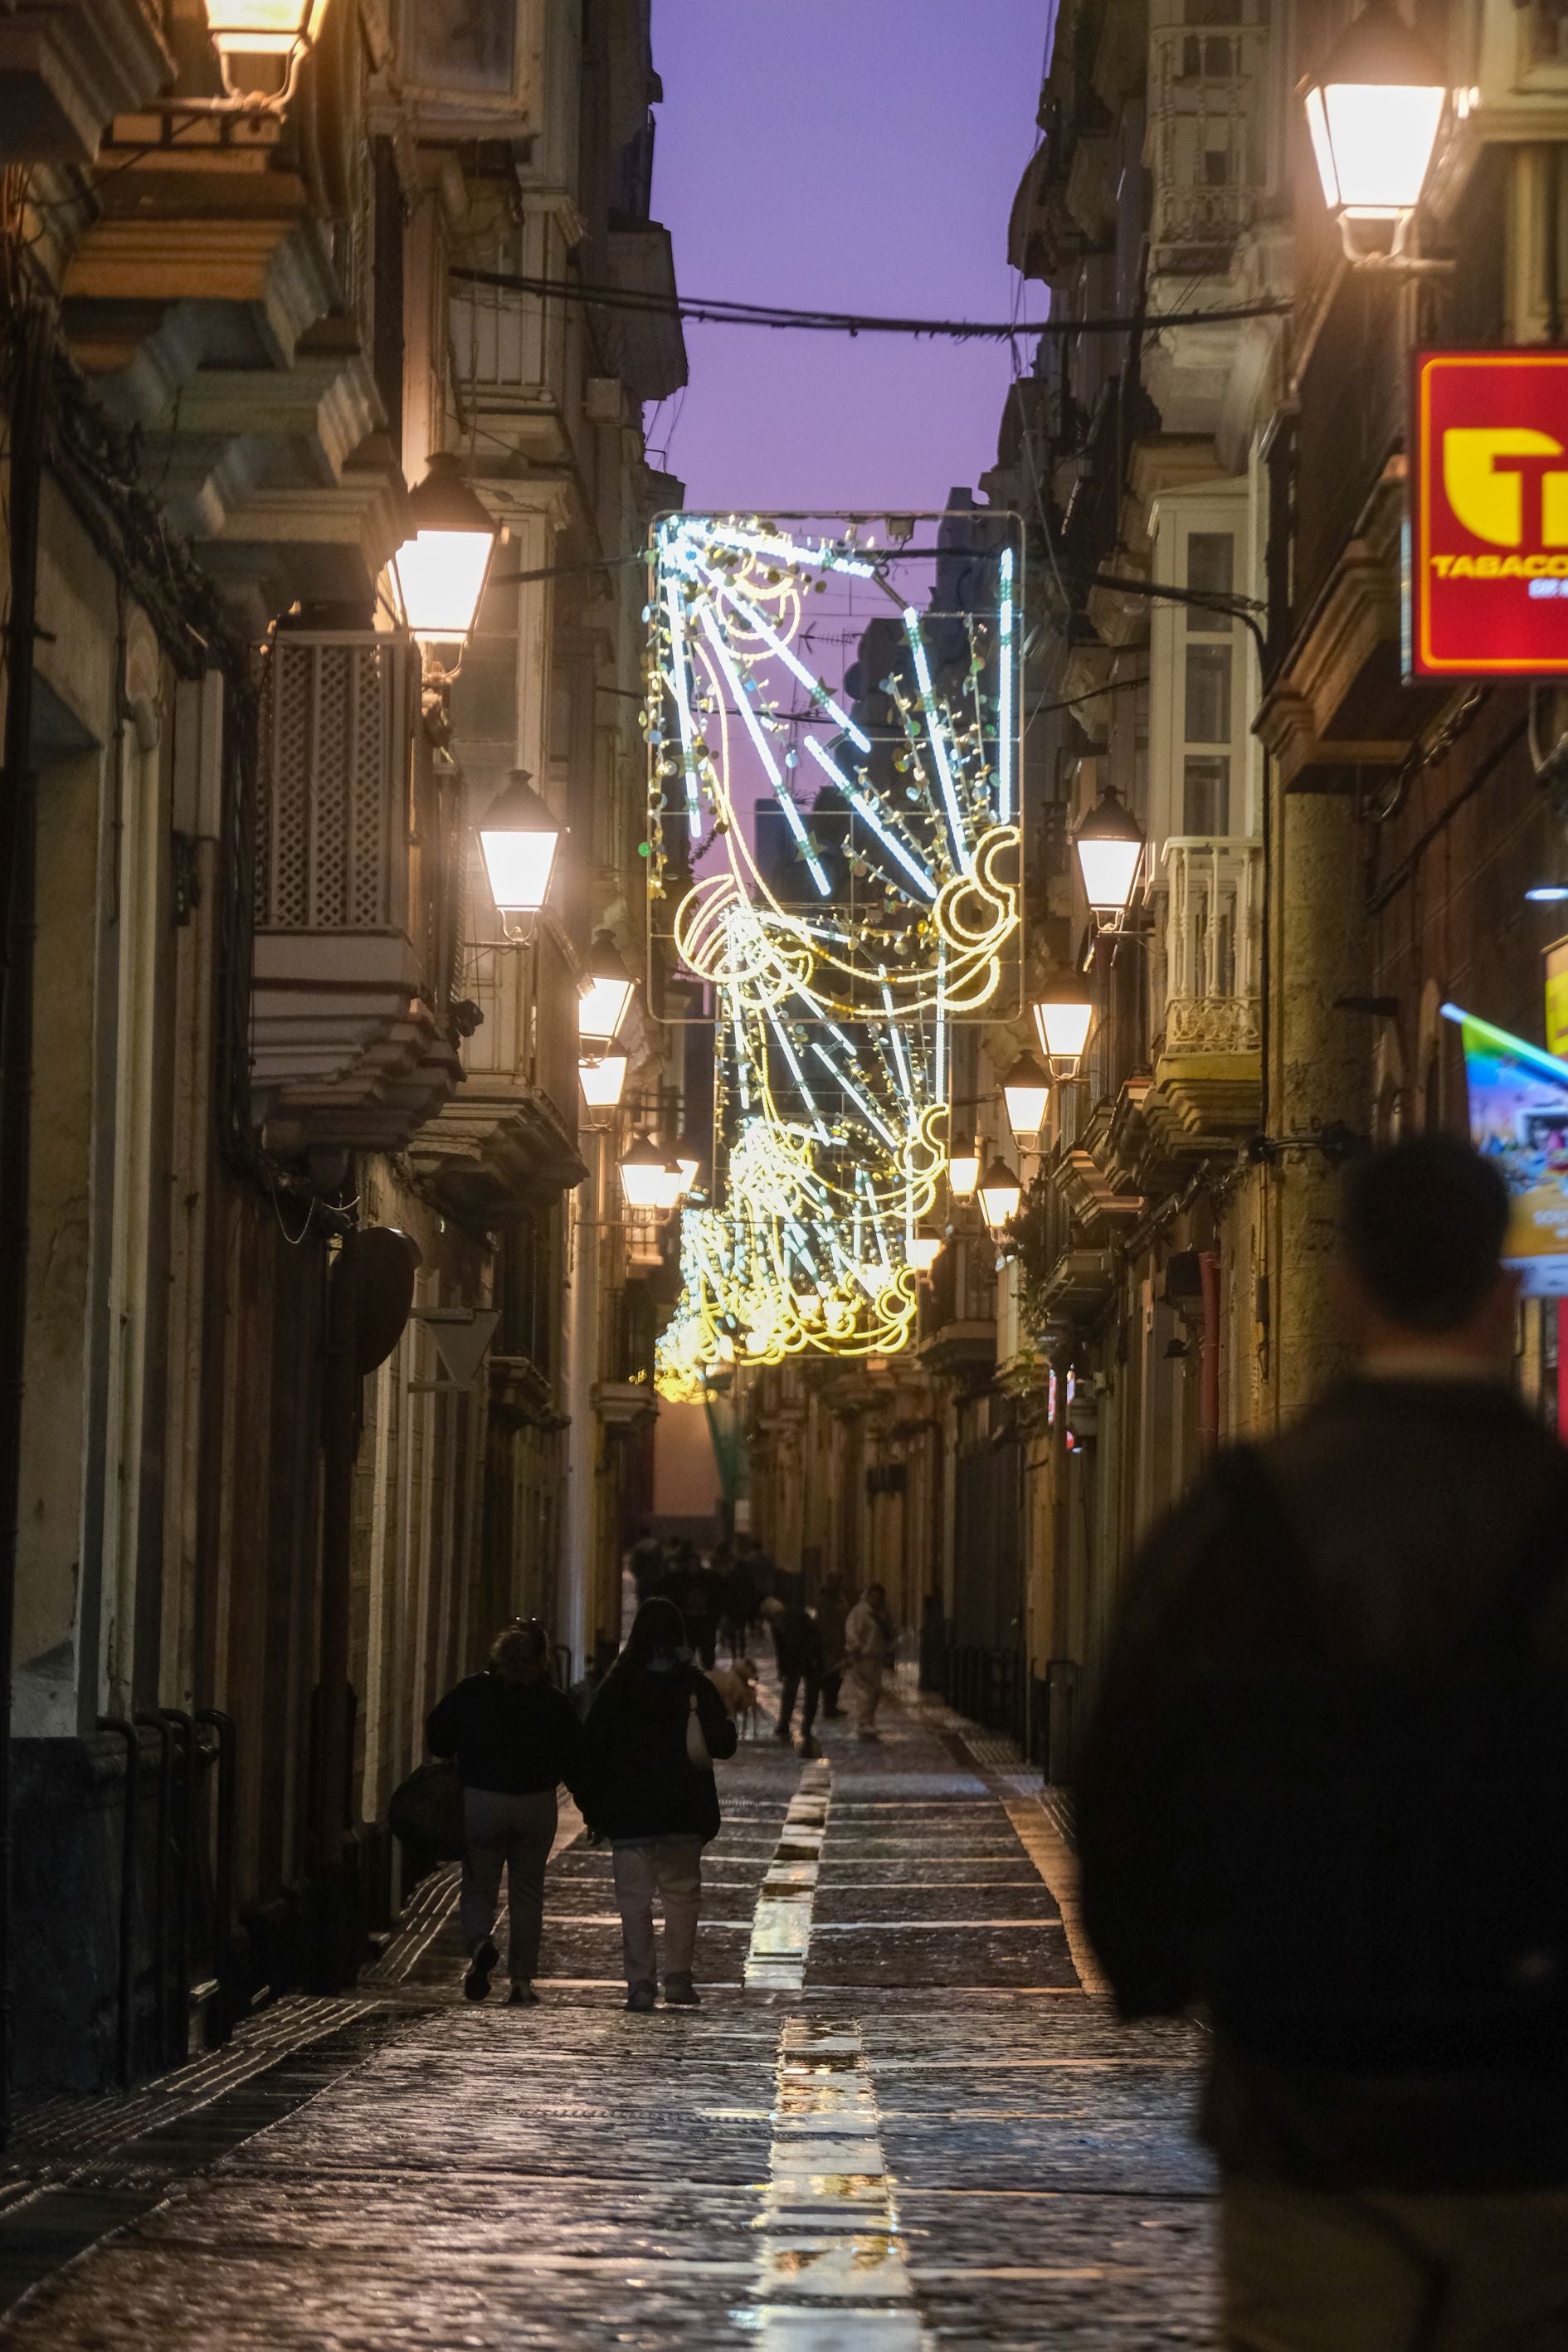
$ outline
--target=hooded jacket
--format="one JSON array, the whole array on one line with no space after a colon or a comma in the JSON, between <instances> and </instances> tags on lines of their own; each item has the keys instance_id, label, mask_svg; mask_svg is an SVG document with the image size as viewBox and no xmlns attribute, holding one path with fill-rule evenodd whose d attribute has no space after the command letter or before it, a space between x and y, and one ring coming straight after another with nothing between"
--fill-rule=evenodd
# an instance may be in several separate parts
<instances>
[{"instance_id":1,"label":"hooded jacket","mask_svg":"<svg viewBox=\"0 0 1568 2352\"><path fill-rule=\"evenodd\" d=\"M712 1769L692 1766L687 1753L687 1728L693 1696L709 1755L717 1760L734 1756L738 1733L712 1684L685 1658L647 1664L626 1654L616 1663L594 1701L584 1727L581 1802L593 1829L614 1841L698 1836L705 1844L718 1834L721 1821Z\"/></svg>"}]
</instances>

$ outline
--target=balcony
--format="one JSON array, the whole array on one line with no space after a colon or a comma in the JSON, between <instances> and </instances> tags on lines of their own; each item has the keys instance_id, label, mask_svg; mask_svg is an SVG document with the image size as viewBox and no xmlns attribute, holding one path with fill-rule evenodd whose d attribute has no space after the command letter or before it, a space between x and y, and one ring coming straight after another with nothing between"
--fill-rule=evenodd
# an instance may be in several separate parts
<instances>
[{"instance_id":1,"label":"balcony","mask_svg":"<svg viewBox=\"0 0 1568 2352\"><path fill-rule=\"evenodd\" d=\"M982 1381L989 1378L995 1367L997 1342L995 1245L984 1233L956 1234L939 1255L921 1292L917 1344L921 1363L939 1376Z\"/></svg>"},{"instance_id":2,"label":"balcony","mask_svg":"<svg viewBox=\"0 0 1568 2352\"><path fill-rule=\"evenodd\" d=\"M1247 837L1176 837L1166 842L1151 897L1154 925L1149 975L1153 1084L1142 1105L1143 1119L1163 1147L1185 1158L1250 1133L1261 1110L1262 846Z\"/></svg>"},{"instance_id":3,"label":"balcony","mask_svg":"<svg viewBox=\"0 0 1568 2352\"><path fill-rule=\"evenodd\" d=\"M1151 31L1148 116L1144 158L1152 181L1150 276L1202 271L1225 275L1236 243L1256 220L1268 177L1264 147L1268 123L1266 73L1269 36L1266 26L1185 23L1153 26Z\"/></svg>"},{"instance_id":4,"label":"balcony","mask_svg":"<svg viewBox=\"0 0 1568 2352\"><path fill-rule=\"evenodd\" d=\"M87 164L96 160L103 132L116 115L146 104L174 78L174 65L160 28L161 11L148 0L22 0L0 12L0 149L10 164Z\"/></svg>"},{"instance_id":5,"label":"balcony","mask_svg":"<svg viewBox=\"0 0 1568 2352\"><path fill-rule=\"evenodd\" d=\"M462 832L461 774L433 753L420 722L420 656L406 642L369 633L280 631L267 656L261 704L253 977L253 1102L268 1148L288 1157L402 1149L452 1093L461 1076L450 1020L457 964L457 870Z\"/></svg>"}]
</instances>

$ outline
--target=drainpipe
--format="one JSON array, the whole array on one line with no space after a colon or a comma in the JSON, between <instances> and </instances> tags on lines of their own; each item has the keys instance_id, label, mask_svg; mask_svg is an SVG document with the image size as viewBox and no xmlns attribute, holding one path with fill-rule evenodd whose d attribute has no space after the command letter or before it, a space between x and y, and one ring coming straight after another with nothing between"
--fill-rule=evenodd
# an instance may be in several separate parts
<instances>
[{"instance_id":1,"label":"drainpipe","mask_svg":"<svg viewBox=\"0 0 1568 2352\"><path fill-rule=\"evenodd\" d=\"M30 1117L36 864L36 789L31 746L40 503L54 323L52 310L34 303L22 318L10 415L9 521L9 615L6 629L6 697L0 793L0 2142L9 2137L13 2085L12 1814L11 1728L30 1183Z\"/></svg>"},{"instance_id":2,"label":"drainpipe","mask_svg":"<svg viewBox=\"0 0 1568 2352\"><path fill-rule=\"evenodd\" d=\"M1217 1252L1205 1251L1199 1254L1202 1318L1200 1349L1200 1381L1198 1405L1198 1434L1200 1455L1206 1461L1213 1456L1219 1444L1220 1405L1219 1358L1220 1294L1220 1263Z\"/></svg>"},{"instance_id":3,"label":"drainpipe","mask_svg":"<svg viewBox=\"0 0 1568 2352\"><path fill-rule=\"evenodd\" d=\"M587 1668L593 1628L590 1622L594 1575L595 1496L597 1429L592 1394L597 1370L600 1233L605 1215L605 1138L594 1131L580 1138L589 1173L572 1200L573 1245L566 1336L567 1475L563 1540L564 1573L557 1633L570 1652L574 1676Z\"/></svg>"},{"instance_id":4,"label":"drainpipe","mask_svg":"<svg viewBox=\"0 0 1568 2352\"><path fill-rule=\"evenodd\" d=\"M316 1889L318 1929L313 1958L315 1990L337 1991L357 1973L349 1946L346 1793L350 1767L350 1655L353 1475L361 1399L358 1352L358 1236L345 1233L328 1275L326 1356L322 1404L323 1453L318 1674L315 1727L311 1872Z\"/></svg>"}]
</instances>

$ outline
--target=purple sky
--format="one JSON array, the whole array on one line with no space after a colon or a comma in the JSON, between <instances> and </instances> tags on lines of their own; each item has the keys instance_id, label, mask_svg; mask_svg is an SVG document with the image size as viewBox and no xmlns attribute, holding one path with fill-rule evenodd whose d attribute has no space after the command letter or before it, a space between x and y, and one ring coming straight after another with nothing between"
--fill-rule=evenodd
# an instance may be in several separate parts
<instances>
[{"instance_id":1,"label":"purple sky","mask_svg":"<svg viewBox=\"0 0 1568 2352\"><path fill-rule=\"evenodd\" d=\"M667 96L659 110L653 204L671 234L683 293L904 315L1008 319L1018 287L1005 260L1008 209L1036 138L1034 118L1052 0L653 0L653 48ZM941 508L953 485L971 485L992 462L1011 364L1007 347L791 333L688 324L691 380L669 444L668 468L686 480L689 505L830 513L842 509ZM656 450L668 434L673 404L648 414Z\"/></svg>"}]
</instances>

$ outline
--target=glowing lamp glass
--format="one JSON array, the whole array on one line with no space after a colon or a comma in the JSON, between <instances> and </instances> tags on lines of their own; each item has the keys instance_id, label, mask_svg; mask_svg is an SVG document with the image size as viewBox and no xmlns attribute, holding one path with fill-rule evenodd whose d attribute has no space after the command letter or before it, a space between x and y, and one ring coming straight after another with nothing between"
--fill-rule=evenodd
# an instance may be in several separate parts
<instances>
[{"instance_id":1,"label":"glowing lamp glass","mask_svg":"<svg viewBox=\"0 0 1568 2352\"><path fill-rule=\"evenodd\" d=\"M521 769L487 811L478 829L489 891L498 912L536 912L544 905L560 837L560 827Z\"/></svg>"},{"instance_id":2,"label":"glowing lamp glass","mask_svg":"<svg viewBox=\"0 0 1568 2352\"><path fill-rule=\"evenodd\" d=\"M1000 1233L1016 1214L1022 1199L1022 1186L1016 1175L999 1156L994 1156L979 1183L979 1197L987 1225L994 1234Z\"/></svg>"},{"instance_id":3,"label":"glowing lamp glass","mask_svg":"<svg viewBox=\"0 0 1568 2352\"><path fill-rule=\"evenodd\" d=\"M701 1169L701 1156L696 1147L683 1137L678 1140L672 1154L680 1170L680 1193L682 1197L692 1190L697 1182Z\"/></svg>"},{"instance_id":4,"label":"glowing lamp glass","mask_svg":"<svg viewBox=\"0 0 1568 2352\"><path fill-rule=\"evenodd\" d=\"M1436 56L1385 0L1373 0L1337 42L1304 96L1308 126L1327 205L1332 214L1363 221L1395 220L1416 207L1429 168L1448 93Z\"/></svg>"},{"instance_id":5,"label":"glowing lamp glass","mask_svg":"<svg viewBox=\"0 0 1568 2352\"><path fill-rule=\"evenodd\" d=\"M965 1200L973 1197L978 1184L982 1164L979 1146L975 1144L954 1151L950 1156L948 1163L948 1180L950 1188L955 1199Z\"/></svg>"},{"instance_id":6,"label":"glowing lamp glass","mask_svg":"<svg viewBox=\"0 0 1568 2352\"><path fill-rule=\"evenodd\" d=\"M1145 844L1142 831L1113 787L1107 787L1095 808L1079 826L1074 844L1088 903L1092 912L1120 918L1127 910L1135 887Z\"/></svg>"},{"instance_id":7,"label":"glowing lamp glass","mask_svg":"<svg viewBox=\"0 0 1568 2352\"><path fill-rule=\"evenodd\" d=\"M582 1038L613 1039L618 1030L629 1006L635 984L633 977L608 931L602 931L595 938L579 1003L579 1032Z\"/></svg>"},{"instance_id":8,"label":"glowing lamp glass","mask_svg":"<svg viewBox=\"0 0 1568 2352\"><path fill-rule=\"evenodd\" d=\"M624 1090L629 1059L624 1052L612 1052L596 1058L584 1058L579 1062L580 1082L584 1101L589 1108L612 1108L618 1105Z\"/></svg>"},{"instance_id":9,"label":"glowing lamp glass","mask_svg":"<svg viewBox=\"0 0 1568 2352\"><path fill-rule=\"evenodd\" d=\"M935 1228L921 1226L907 1244L909 1263L921 1274L929 1273L942 1251L944 1243L942 1234Z\"/></svg>"},{"instance_id":10,"label":"glowing lamp glass","mask_svg":"<svg viewBox=\"0 0 1568 2352\"><path fill-rule=\"evenodd\" d=\"M426 478L410 495L407 509L409 530L394 561L394 574L405 624L416 639L423 643L463 643L472 631L499 532L486 509L459 475L459 459L450 452L433 457Z\"/></svg>"},{"instance_id":11,"label":"glowing lamp glass","mask_svg":"<svg viewBox=\"0 0 1568 2352\"><path fill-rule=\"evenodd\" d=\"M1042 1048L1052 1063L1078 1063L1085 1049L1093 1016L1093 1004L1087 992L1069 978L1054 985L1050 992L1033 1005L1034 1019Z\"/></svg>"},{"instance_id":12,"label":"glowing lamp glass","mask_svg":"<svg viewBox=\"0 0 1568 2352\"><path fill-rule=\"evenodd\" d=\"M663 1160L658 1172L658 1181L654 1204L659 1211L668 1211L676 1205L685 1187L681 1163L672 1155Z\"/></svg>"},{"instance_id":13,"label":"glowing lamp glass","mask_svg":"<svg viewBox=\"0 0 1568 2352\"><path fill-rule=\"evenodd\" d=\"M667 1181L666 1154L645 1137L633 1144L619 1161L619 1176L627 1205L634 1210L655 1211L670 1203L663 1198Z\"/></svg>"},{"instance_id":14,"label":"glowing lamp glass","mask_svg":"<svg viewBox=\"0 0 1568 2352\"><path fill-rule=\"evenodd\" d=\"M1025 1054L1013 1065L1003 1082L1002 1089L1010 1127L1016 1139L1030 1140L1037 1137L1044 1123L1049 1101L1050 1077L1034 1055Z\"/></svg>"},{"instance_id":15,"label":"glowing lamp glass","mask_svg":"<svg viewBox=\"0 0 1568 2352\"><path fill-rule=\"evenodd\" d=\"M1540 885L1528 889L1524 895L1527 901L1541 904L1556 904L1568 900L1568 885Z\"/></svg>"}]
</instances>

